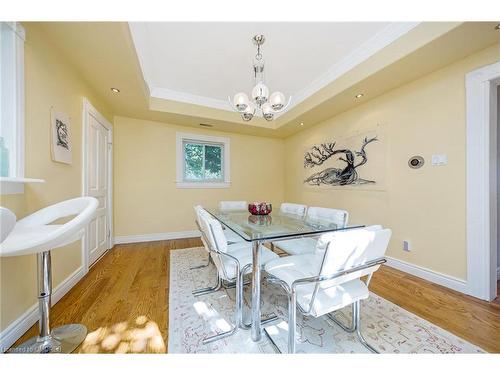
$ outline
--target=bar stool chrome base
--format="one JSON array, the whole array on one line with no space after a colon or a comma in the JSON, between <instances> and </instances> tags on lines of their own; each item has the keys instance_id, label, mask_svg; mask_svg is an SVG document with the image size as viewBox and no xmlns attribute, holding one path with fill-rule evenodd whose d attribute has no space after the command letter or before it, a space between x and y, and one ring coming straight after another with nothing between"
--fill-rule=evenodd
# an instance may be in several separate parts
<instances>
[{"instance_id":1,"label":"bar stool chrome base","mask_svg":"<svg viewBox=\"0 0 500 375\"><path fill-rule=\"evenodd\" d=\"M14 353L36 354L37 353L61 353L65 354L72 353L84 340L87 334L87 328L81 324L68 324L56 328L52 330L50 335L46 337L33 337L23 343L17 347L10 350L9 352Z\"/></svg>"},{"instance_id":2,"label":"bar stool chrome base","mask_svg":"<svg viewBox=\"0 0 500 375\"><path fill-rule=\"evenodd\" d=\"M14 353L71 353L83 342L87 334L87 328L81 324L70 324L61 326L51 330L50 325L50 313L52 289L51 258L50 250L37 254L38 274L38 285L39 293L38 297L39 319L39 333L37 337L33 337L16 348L12 348L9 352Z\"/></svg>"}]
</instances>

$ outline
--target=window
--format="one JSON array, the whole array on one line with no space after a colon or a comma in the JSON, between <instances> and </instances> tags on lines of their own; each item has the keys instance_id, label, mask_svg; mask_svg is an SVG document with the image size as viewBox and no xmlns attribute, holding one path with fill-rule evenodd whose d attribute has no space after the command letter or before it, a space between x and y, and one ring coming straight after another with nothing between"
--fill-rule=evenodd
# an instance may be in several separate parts
<instances>
[{"instance_id":1,"label":"window","mask_svg":"<svg viewBox=\"0 0 500 375\"><path fill-rule=\"evenodd\" d=\"M227 138L198 135L196 134L177 133L177 186L181 188L200 188L204 187L215 188L220 188L229 187L230 182L229 177L229 139Z\"/></svg>"},{"instance_id":2,"label":"window","mask_svg":"<svg viewBox=\"0 0 500 375\"><path fill-rule=\"evenodd\" d=\"M24 30L20 24L13 22L0 22L0 177L4 178L15 179L20 179L24 178Z\"/></svg>"}]
</instances>

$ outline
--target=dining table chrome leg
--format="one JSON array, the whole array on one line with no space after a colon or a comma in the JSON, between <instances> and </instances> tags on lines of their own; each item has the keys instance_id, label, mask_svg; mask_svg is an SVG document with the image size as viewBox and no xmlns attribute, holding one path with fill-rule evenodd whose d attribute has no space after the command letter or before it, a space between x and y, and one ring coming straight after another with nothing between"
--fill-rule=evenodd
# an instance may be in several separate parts
<instances>
[{"instance_id":1,"label":"dining table chrome leg","mask_svg":"<svg viewBox=\"0 0 500 375\"><path fill-rule=\"evenodd\" d=\"M253 247L252 252L252 298L251 325L252 323L251 332L251 337L254 342L260 341L262 333L261 330L260 290L261 286L261 276L260 257L260 253L261 241L254 241L252 244Z\"/></svg>"}]
</instances>

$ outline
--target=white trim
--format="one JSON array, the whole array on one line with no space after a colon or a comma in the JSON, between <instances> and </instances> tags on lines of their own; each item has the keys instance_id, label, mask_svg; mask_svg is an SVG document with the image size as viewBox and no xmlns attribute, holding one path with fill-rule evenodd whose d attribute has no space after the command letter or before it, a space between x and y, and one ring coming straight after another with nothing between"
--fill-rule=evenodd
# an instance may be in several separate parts
<instances>
[{"instance_id":1,"label":"white trim","mask_svg":"<svg viewBox=\"0 0 500 375\"><path fill-rule=\"evenodd\" d=\"M113 151L112 147L113 143L113 126L105 117L101 115L85 96L83 99L83 110L82 119L83 123L82 130L83 134L82 149L82 163L82 195L85 196L88 194L87 178L88 180L88 147L89 115L91 115L97 119L109 132L109 142L110 144L107 149L108 151L108 200L107 204L108 210L108 228L111 234L108 238L108 250L114 246L113 227ZM85 273L87 273L89 269L89 259L90 255L88 249L89 247L87 235L85 234L82 240L82 260L84 267ZM85 232L86 233L88 232L88 227Z\"/></svg>"},{"instance_id":2,"label":"white trim","mask_svg":"<svg viewBox=\"0 0 500 375\"><path fill-rule=\"evenodd\" d=\"M426 280L440 285L454 290L463 293L467 293L468 289L466 280L461 279L441 273L394 258L386 256L387 261L386 265L399 270Z\"/></svg>"},{"instance_id":3,"label":"white trim","mask_svg":"<svg viewBox=\"0 0 500 375\"><path fill-rule=\"evenodd\" d=\"M156 85L150 84L150 94L151 98L155 98L169 100L202 106L234 112L232 108L227 100L222 100L188 93L155 86Z\"/></svg>"},{"instance_id":4,"label":"white trim","mask_svg":"<svg viewBox=\"0 0 500 375\"><path fill-rule=\"evenodd\" d=\"M176 132L176 184L177 188L229 188L231 183L230 176L230 138L189 133L180 132ZM183 171L184 167L183 148L183 140L190 140L204 142L222 143L224 152L223 159L222 161L224 170L223 175L224 181L211 182L207 181L197 182L184 181Z\"/></svg>"},{"instance_id":5,"label":"white trim","mask_svg":"<svg viewBox=\"0 0 500 375\"><path fill-rule=\"evenodd\" d=\"M413 29L421 23L419 22L393 22L366 41L344 58L333 65L324 73L318 77L308 85L294 94L290 104L285 111L279 114L282 115L346 73L354 68Z\"/></svg>"},{"instance_id":6,"label":"white trim","mask_svg":"<svg viewBox=\"0 0 500 375\"><path fill-rule=\"evenodd\" d=\"M15 90L13 103L9 103L15 106L12 121L15 122L15 131L14 136L15 147L14 152L10 156L13 160L9 167L11 168L9 177L16 178L24 178L25 168L25 83L24 54L25 30L19 22L1 22L10 28L15 33L15 43L13 52L15 55ZM9 181L1 183L1 194L24 194L24 183L13 183Z\"/></svg>"},{"instance_id":7,"label":"white trim","mask_svg":"<svg viewBox=\"0 0 500 375\"><path fill-rule=\"evenodd\" d=\"M496 282L494 272L497 263L496 236L496 186L496 124L491 124L491 93L492 81L500 77L500 62L470 72L466 76L467 136L467 264L468 294L486 300L493 300L496 296Z\"/></svg>"},{"instance_id":8,"label":"white trim","mask_svg":"<svg viewBox=\"0 0 500 375\"><path fill-rule=\"evenodd\" d=\"M344 58L334 64L324 73L318 77L308 85L296 93L291 93L293 98L289 106L282 112L276 115L276 119L314 94L318 91L381 50L419 25L421 22L391 22L390 24L363 43ZM139 53L139 50L144 51L146 47L142 46L138 49L139 41L138 36L147 33L147 26L143 23L129 22L129 26L131 33L134 46L139 62L143 78L150 91L150 97L181 102L229 111L234 111L226 100L207 97L169 89L157 86L152 81L152 76L151 72L147 70L146 55Z\"/></svg>"},{"instance_id":9,"label":"white trim","mask_svg":"<svg viewBox=\"0 0 500 375\"><path fill-rule=\"evenodd\" d=\"M30 328L38 321L38 303L35 303L18 318L6 327L0 334L0 352L4 352ZM54 289L51 299L52 306L56 304L64 295L80 281L85 274L83 266L81 266L70 275Z\"/></svg>"},{"instance_id":10,"label":"white trim","mask_svg":"<svg viewBox=\"0 0 500 375\"><path fill-rule=\"evenodd\" d=\"M114 238L114 244L125 244L142 242L146 242L167 240L180 239L187 238L200 237L201 235L200 231L196 230L186 231L171 232L157 233L137 235L122 236L118 236Z\"/></svg>"},{"instance_id":11,"label":"white trim","mask_svg":"<svg viewBox=\"0 0 500 375\"><path fill-rule=\"evenodd\" d=\"M16 194L20 194L24 192L24 184L29 183L43 183L46 181L42 179L25 178L15 177L0 177L0 190L2 195Z\"/></svg>"},{"instance_id":12,"label":"white trim","mask_svg":"<svg viewBox=\"0 0 500 375\"><path fill-rule=\"evenodd\" d=\"M176 187L178 188L199 189L203 189L210 188L208 189L217 188L228 188L232 185L231 184L230 182L192 182L176 181Z\"/></svg>"},{"instance_id":13,"label":"white trim","mask_svg":"<svg viewBox=\"0 0 500 375\"><path fill-rule=\"evenodd\" d=\"M17 36L16 41L16 64L17 68L16 73L16 121L17 133L16 158L17 168L15 177L25 177L25 79L24 56L25 30L19 23L16 23L16 27L15 31Z\"/></svg>"},{"instance_id":14,"label":"white trim","mask_svg":"<svg viewBox=\"0 0 500 375\"><path fill-rule=\"evenodd\" d=\"M9 21L5 21L3 22L13 30L23 41L24 43L25 39L25 35L26 35L24 27L18 22Z\"/></svg>"}]
</instances>

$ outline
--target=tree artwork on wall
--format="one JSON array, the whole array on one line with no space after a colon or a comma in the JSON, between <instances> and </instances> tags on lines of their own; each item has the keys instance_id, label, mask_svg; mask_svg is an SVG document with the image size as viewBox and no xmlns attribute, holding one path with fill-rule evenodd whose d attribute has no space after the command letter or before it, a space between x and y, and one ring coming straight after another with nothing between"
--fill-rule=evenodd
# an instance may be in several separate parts
<instances>
[{"instance_id":1,"label":"tree artwork on wall","mask_svg":"<svg viewBox=\"0 0 500 375\"><path fill-rule=\"evenodd\" d=\"M341 141L324 142L313 146L304 153L304 168L306 175L304 183L311 186L346 186L375 184L377 173L367 167L369 163L368 151L372 151L373 145L379 142L378 134L371 132L371 134L363 137L351 137ZM375 158L379 169L383 161L383 155L379 155ZM319 170L311 174L310 170ZM365 177L366 172L371 178Z\"/></svg>"}]
</instances>

